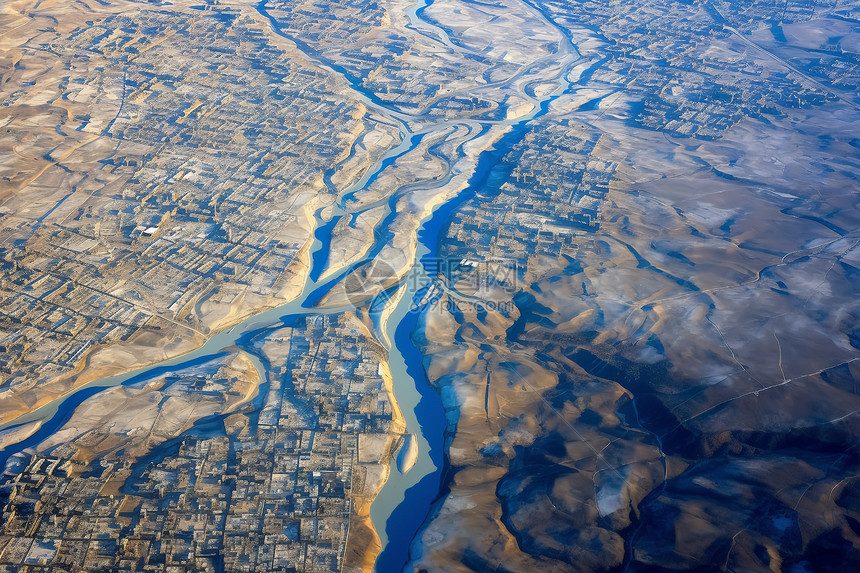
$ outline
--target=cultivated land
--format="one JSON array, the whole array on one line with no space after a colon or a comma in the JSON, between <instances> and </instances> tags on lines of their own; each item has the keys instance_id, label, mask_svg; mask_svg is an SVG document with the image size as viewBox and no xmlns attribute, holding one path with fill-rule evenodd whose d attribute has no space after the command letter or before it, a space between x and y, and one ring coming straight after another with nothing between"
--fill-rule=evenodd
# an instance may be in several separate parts
<instances>
[{"instance_id":1,"label":"cultivated land","mask_svg":"<svg viewBox=\"0 0 860 573\"><path fill-rule=\"evenodd\" d=\"M264 32L266 24L254 11L149 10L136 4L85 8L42 5L14 19L15 27L5 35L2 136L5 151L0 184L4 278L0 291L3 302L3 422L87 380L179 354L201 344L211 331L223 329L251 313L296 296L307 269L306 255L316 207L333 200L323 177L349 156L350 148L365 129L377 129L361 103L336 79L310 64L292 45ZM383 149L364 137L365 168ZM317 128L320 116L330 117L325 130Z\"/></svg>"},{"instance_id":2,"label":"cultivated land","mask_svg":"<svg viewBox=\"0 0 860 573\"><path fill-rule=\"evenodd\" d=\"M530 26L536 10L514 2L469 13L472 29L456 45L441 28L419 18L407 3L369 4L366 10L336 10L344 25L319 28L321 6L247 3L154 5L133 2L64 4L7 4L8 31L3 34L4 79L2 212L3 302L3 440L11 449L29 435L37 447L14 458L9 470L9 521L4 536L3 563L50 563L63 568L108 551L82 544L71 557L58 548L78 530L39 532L36 522L17 523L24 500L41 496L23 476L81 463L80 471L56 475L71 482L114 475L90 469L109 463L128 469L153 455L180 465L170 442L197 452L198 426L221 425L228 449L236 447L234 417L256 412L268 398L227 387L167 384L187 397L166 399L160 389L148 386L137 392L127 385L89 397L72 392L92 381L187 353L242 319L287 301L302 292L312 264L334 281L323 305L365 300L409 271L420 219L466 186L481 154L564 84L560 67L573 59L557 29ZM367 446L367 475L346 493L335 540L306 529L283 566L310 568L370 567L379 545L367 519L367 509L387 471L388 453L399 445L398 427L352 428L340 416L330 428L317 419L301 422L318 440L351 431ZM270 555L253 557L226 544L205 548L196 541L175 555L194 558L199 568L235 553L246 567L271 568ZM115 556L114 567L160 567L174 550L147 545ZM330 252L322 263L310 260L312 231L331 225ZM60 427L44 426L57 408L74 410L71 421ZM387 261L386 270L366 286L367 264L376 258ZM53 538L57 552L39 544L32 555L18 553L28 540ZM149 511L124 525L148 528L165 516ZM349 449L334 462L345 484L351 481ZM265 366L245 376L265 389ZM378 415L397 426L394 405ZM256 347L242 348L252 362L263 359ZM439 4L433 10L460 12L457 4ZM307 555L318 549L331 556L319 561ZM101 517L120 519L112 504ZM223 528L226 522L216 515L208 527ZM241 516L247 507L218 508ZM222 485L230 491L239 482L227 479ZM280 434L268 447L284 447ZM223 400L206 398L220 390Z\"/></svg>"},{"instance_id":3,"label":"cultivated land","mask_svg":"<svg viewBox=\"0 0 860 573\"><path fill-rule=\"evenodd\" d=\"M860 458L857 451L860 361L860 143L860 6L840 0L811 3L708 1L677 3L530 0L336 3L275 0L262 3L11 2L0 13L0 419L0 445L8 449L0 527L0 568L71 570L370 570L384 543L369 517L371 505L389 475L422 459L394 397L396 384L422 384L424 380L392 380L385 323L398 299L377 315L362 308L373 296L410 278L422 223L434 208L454 206L434 248L458 264L444 266L412 337L447 416L441 490L412 545L407 568L430 571L842 570L860 560ZM187 353L248 317L307 294L319 308L266 325L246 323L224 350L99 392L64 399L87 382ZM31 414L45 403L67 417Z\"/></svg>"},{"instance_id":4,"label":"cultivated land","mask_svg":"<svg viewBox=\"0 0 860 573\"><path fill-rule=\"evenodd\" d=\"M184 566L203 571L292 569L329 570L369 568L380 546L368 518L369 505L387 476L389 458L399 444L402 422L388 399L384 352L354 315L332 317L312 315L248 341L248 347L262 358L260 373L242 349L200 364L172 371L171 375L107 390L84 402L66 424L36 448L35 456L21 456L12 461L16 475L3 518L4 563L50 563L58 570L100 569L145 570Z\"/></svg>"},{"instance_id":5,"label":"cultivated land","mask_svg":"<svg viewBox=\"0 0 860 573\"><path fill-rule=\"evenodd\" d=\"M423 340L430 375L449 413L449 487L413 548L419 570L573 571L671 569L790 570L796 563L820 572L860 561L856 496L860 358L857 303L860 250L856 129L858 118L856 51L846 50L859 30L847 11L785 14L784 25L771 27L762 7L752 35L734 31L710 3L679 7L546 3L546 14L567 29L584 59L568 76L575 83L503 158L496 178L455 215L442 242L452 258L516 261L519 269L510 312L497 302L502 291L484 286L484 304L462 294L482 287L480 278L452 277L436 311L427 312Z\"/></svg>"}]
</instances>

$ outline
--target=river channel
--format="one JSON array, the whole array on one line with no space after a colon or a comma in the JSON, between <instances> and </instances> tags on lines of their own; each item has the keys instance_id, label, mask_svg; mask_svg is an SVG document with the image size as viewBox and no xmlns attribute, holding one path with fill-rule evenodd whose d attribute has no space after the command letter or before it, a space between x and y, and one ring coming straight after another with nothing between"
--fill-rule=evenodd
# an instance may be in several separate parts
<instances>
[{"instance_id":1,"label":"river channel","mask_svg":"<svg viewBox=\"0 0 860 573\"><path fill-rule=\"evenodd\" d=\"M412 268L402 276L401 282L372 300L359 303L376 309L396 303L382 322L381 342L389 349L388 361L393 380L393 396L405 418L407 445L415 455L413 464L391 463L391 474L371 507L371 519L383 545L375 570L396 571L408 566L410 546L438 494L445 461L444 448L445 414L439 397L428 384L425 374L424 357L410 338L429 302L422 299L437 274L440 233L453 212L482 188L492 187L501 176L497 172L501 157L520 139L534 118L547 112L550 103L570 86L562 79L579 56L571 44L553 57L562 64L549 80L556 84L556 90L539 100L520 91L520 95L534 103L532 112L516 118L491 121L442 121L411 132L410 122L416 118L391 107L361 86L348 72L316 55L312 49L286 34L261 2L256 9L269 20L275 32L293 42L319 65L343 77L367 106L399 128L401 141L380 158L363 176L347 189L338 190L336 200L323 219L324 208L317 211L315 231L309 253L310 269L300 296L290 302L248 318L210 338L197 350L144 368L94 381L7 424L1 430L41 420L40 428L29 437L0 451L0 468L15 454L38 445L62 427L85 400L104 389L123 384L133 384L198 364L238 346L249 353L263 383L254 404L259 405L267 393L267 370L248 341L278 329L296 315L340 313L356 309L353 305L319 307L322 297L352 270L373 260L392 238L391 223L397 215L398 199L414 190L440 189L447 185L459 169L456 156L449 161L447 176L429 182L417 181L396 190L387 198L365 206L356 214L348 207L353 197L400 158L419 146L425 134L459 126L463 134L458 138L457 155L461 155L464 145L485 133L493 125L506 131L493 148L478 155L465 188L442 204L421 221ZM387 212L374 229L375 241L361 259L331 276L326 276L334 227L342 216L354 216L382 204ZM454 50L459 50L445 30L421 20L420 13L432 2L419 2L407 13L413 29ZM389 301L389 295L406 285L404 296ZM499 88L512 86L512 78L503 83Z\"/></svg>"}]
</instances>

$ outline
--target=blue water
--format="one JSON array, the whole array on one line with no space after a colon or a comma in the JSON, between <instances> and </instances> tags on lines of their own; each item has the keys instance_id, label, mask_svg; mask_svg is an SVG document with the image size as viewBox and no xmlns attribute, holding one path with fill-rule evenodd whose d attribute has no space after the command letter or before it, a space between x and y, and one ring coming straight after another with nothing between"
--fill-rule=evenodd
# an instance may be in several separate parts
<instances>
[{"instance_id":1,"label":"blue water","mask_svg":"<svg viewBox=\"0 0 860 573\"><path fill-rule=\"evenodd\" d=\"M349 84L353 90L364 95L369 100L378 107L401 113L401 111L393 106L388 102L382 100L374 93L363 86L362 79L355 76L345 68L323 58L319 52L301 40L294 37L285 31L275 17L271 16L266 8L266 0L262 0L255 6L258 12L269 20L270 24L275 32L280 35L295 43L300 51L322 63L342 76Z\"/></svg>"},{"instance_id":2,"label":"blue water","mask_svg":"<svg viewBox=\"0 0 860 573\"><path fill-rule=\"evenodd\" d=\"M61 402L55 414L43 422L40 428L30 436L24 440L0 450L0 470L4 467L11 456L41 443L51 436L70 420L75 411L83 402L107 388L103 386L90 386L75 392ZM226 351L215 354L196 358L176 365L163 367L156 367L122 382L125 387L164 375L170 372L203 364L226 354Z\"/></svg>"},{"instance_id":3,"label":"blue water","mask_svg":"<svg viewBox=\"0 0 860 573\"><path fill-rule=\"evenodd\" d=\"M420 315L426 308L417 308L407 313L396 328L394 344L406 361L407 371L422 396L415 410L424 436L430 445L430 453L437 470L428 474L416 485L406 491L405 499L391 514L386 525L388 542L378 557L375 569L380 572L403 571L410 562L409 547L428 515L441 490L441 478L448 465L444 444L447 422L440 396L430 387L424 366L424 355L416 348L411 335L416 330ZM531 117L515 124L492 149L482 153L465 189L456 197L437 208L418 232L418 241L428 250L419 261L429 276L434 276L439 269L439 255L448 226L455 211L474 198L480 190L482 196L498 193L512 167L501 160L526 134ZM545 114L552 99L543 102L534 117ZM419 291L412 299L419 302L425 291Z\"/></svg>"},{"instance_id":4,"label":"blue water","mask_svg":"<svg viewBox=\"0 0 860 573\"><path fill-rule=\"evenodd\" d=\"M437 471L428 474L416 485L406 491L404 501L399 504L387 521L386 528L388 543L377 559L375 570L381 572L402 570L408 561L408 550L412 540L429 512L439 490L442 470L445 465L444 446L445 412L439 397L430 386L424 368L424 356L415 346L411 337L420 316L420 310L411 310L398 325L395 332L394 344L406 361L407 372L414 381L421 397L415 409L416 416L420 423L422 433L430 445L430 456Z\"/></svg>"},{"instance_id":5,"label":"blue water","mask_svg":"<svg viewBox=\"0 0 860 573\"><path fill-rule=\"evenodd\" d=\"M359 261L350 265L324 284L316 288L307 298L303 306L307 308L314 308L322 299L338 282L358 268L375 258L390 241L394 235L390 228L391 223L395 220L398 214L394 206L401 197L400 193L394 193L388 200L388 213L374 231L374 241L363 258ZM316 238L323 244L322 248L311 256L313 264L327 265L333 226L317 234ZM311 273L311 279L314 280L314 276L319 277L324 268L312 268ZM317 256L318 251L326 251L325 256Z\"/></svg>"},{"instance_id":6,"label":"blue water","mask_svg":"<svg viewBox=\"0 0 860 573\"><path fill-rule=\"evenodd\" d=\"M410 561L409 548L440 494L440 485L447 463L444 447L447 421L440 398L429 384L425 369L425 358L411 337L418 328L423 308L408 311L396 326L392 343L404 360L409 377L420 395L415 411L421 434L429 445L429 454L435 469L406 491L404 500L388 517L384 527L388 540L377 561L376 570L383 572L403 570ZM496 194L511 168L501 159L525 134L531 120L546 113L553 97L542 102L533 117L521 118L492 150L482 153L464 191L436 209L419 230L418 240L423 252L419 262L429 276L435 276L444 233L453 213L480 192L485 195ZM314 235L320 246L312 252L309 285L315 290L289 308L311 309L345 275L376 257L393 236L390 226L397 214L395 206L402 193L394 193L388 200L388 213L379 226L373 244L365 257L322 285L315 284L327 266L333 229L343 215L339 214L317 228ZM93 386L79 390L64 400L36 433L20 443L0 452L0 467L15 453L37 445L61 428L71 417L80 404L106 387ZM274 329L306 315L286 311L274 327L270 321L262 326L246 321L239 326L232 343L265 361L258 348L258 341ZM149 369L126 380L122 384L134 384L177 370L201 364L226 353L219 351L182 362ZM397 115L401 111L380 99L340 66L324 60L324 65L341 74L355 90L374 104ZM410 146L402 153L386 158L366 182L365 187L374 181L377 174L420 143L425 134L408 134ZM269 21L276 32L297 43L300 49L321 61L321 57L307 45L284 33L275 19L266 12L263 1L256 7ZM195 426L195 432L218 431L220 420L217 415L200 420ZM392 294L393 288L382 294L371 304L370 313L378 325L383 301ZM268 392L268 380L264 380L254 402L258 409ZM343 197L339 208L355 198L354 192ZM418 303L425 292L419 290L409 302ZM478 135L472 133L472 139L485 132L489 126L482 124ZM269 364L265 362L263 370L268 372Z\"/></svg>"},{"instance_id":7,"label":"blue water","mask_svg":"<svg viewBox=\"0 0 860 573\"><path fill-rule=\"evenodd\" d=\"M354 201L357 193L369 187L386 168L394 163L398 159L415 148L423 139L427 133L419 133L411 136L409 140L409 146L403 152L385 159L378 170L370 176L361 189L345 194L342 200L343 205L350 201Z\"/></svg>"},{"instance_id":8,"label":"blue water","mask_svg":"<svg viewBox=\"0 0 860 573\"><path fill-rule=\"evenodd\" d=\"M342 216L334 216L329 222L317 227L315 231L315 237L326 247L317 250L312 255L310 278L312 281L316 282L327 265L329 260L330 247L329 247L334 229L337 224L340 220Z\"/></svg>"}]
</instances>

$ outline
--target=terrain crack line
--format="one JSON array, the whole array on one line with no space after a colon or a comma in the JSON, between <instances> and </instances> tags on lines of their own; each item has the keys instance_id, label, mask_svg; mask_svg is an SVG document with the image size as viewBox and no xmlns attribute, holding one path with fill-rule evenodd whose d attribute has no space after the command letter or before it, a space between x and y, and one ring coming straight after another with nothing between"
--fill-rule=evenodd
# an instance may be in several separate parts
<instances>
[{"instance_id":1,"label":"terrain crack line","mask_svg":"<svg viewBox=\"0 0 860 573\"><path fill-rule=\"evenodd\" d=\"M857 357L810 373L785 380L782 382L765 387L757 390L746 392L732 398L720 402L680 422L671 430L663 435L667 435L690 421L730 402L752 395L758 396L761 392L780 387L801 379L820 374L831 369L858 361L860 357Z\"/></svg>"},{"instance_id":2,"label":"terrain crack line","mask_svg":"<svg viewBox=\"0 0 860 573\"><path fill-rule=\"evenodd\" d=\"M777 344L778 350L778 366L782 376L784 382L786 378L785 372L783 368L783 356L781 344L777 335L775 331L772 330L772 333Z\"/></svg>"},{"instance_id":3,"label":"terrain crack line","mask_svg":"<svg viewBox=\"0 0 860 573\"><path fill-rule=\"evenodd\" d=\"M706 320L715 328L719 335L723 344L729 351L733 360L734 360L747 375L764 389L764 385L753 376L744 365L739 361L732 348L728 343L721 329L713 322L709 316L705 316Z\"/></svg>"}]
</instances>

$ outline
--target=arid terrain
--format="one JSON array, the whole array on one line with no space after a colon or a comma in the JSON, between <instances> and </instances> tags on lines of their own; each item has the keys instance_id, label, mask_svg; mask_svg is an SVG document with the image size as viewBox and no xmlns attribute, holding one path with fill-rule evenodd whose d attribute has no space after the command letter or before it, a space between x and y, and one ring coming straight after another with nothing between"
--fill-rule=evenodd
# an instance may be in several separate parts
<instances>
[{"instance_id":1,"label":"arid terrain","mask_svg":"<svg viewBox=\"0 0 860 573\"><path fill-rule=\"evenodd\" d=\"M452 259L513 260L519 265L515 289L506 288L515 310L499 303L505 293L481 277L457 275L416 338L427 356L427 374L444 399L449 422L447 487L412 551L420 570L588 571L617 570L838 571L860 562L860 530L855 499L860 462L856 448L860 354L858 166L856 70L832 85L800 72L803 50L823 49L811 39L831 29L849 34L827 42L847 46L858 27L836 17L799 19L780 42L760 29L753 36L763 47L754 51L732 32L699 49L707 65L696 88L682 64L651 69L665 84L658 95L642 86L635 55L629 55L624 86L600 65L584 85L553 102L549 113L501 159L497 175L453 219L441 244ZM770 110L759 99L754 116L742 96L663 125L653 123L659 106L680 105L686 90L710 93L742 66L790 70L786 78L812 90L816 103L769 97ZM574 39L592 36L594 58L607 48L607 37L621 47L645 41L622 33L636 26L629 14L625 22L607 20L602 34L574 27ZM692 24L706 25L712 16L693 5L686 13L692 22L655 19L648 28L683 38ZM774 86L763 76L749 79L744 94L765 93ZM575 198L588 216L570 223L569 206ZM477 285L487 300L463 296ZM585 112L581 102L595 98L600 102ZM484 228L495 236L474 242Z\"/></svg>"},{"instance_id":2,"label":"arid terrain","mask_svg":"<svg viewBox=\"0 0 860 573\"><path fill-rule=\"evenodd\" d=\"M860 395L860 4L854 0L799 2L716 0L654 4L640 0L387 0L355 3L290 0L174 2L15 0L0 10L0 571L764 571L850 571L860 565Z\"/></svg>"}]
</instances>

